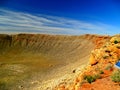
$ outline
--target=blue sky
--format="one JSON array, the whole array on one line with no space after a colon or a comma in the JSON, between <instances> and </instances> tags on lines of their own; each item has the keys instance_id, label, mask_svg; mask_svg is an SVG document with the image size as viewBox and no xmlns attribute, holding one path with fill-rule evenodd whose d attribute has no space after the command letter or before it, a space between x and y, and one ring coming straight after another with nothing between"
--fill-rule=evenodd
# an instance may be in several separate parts
<instances>
[{"instance_id":1,"label":"blue sky","mask_svg":"<svg viewBox=\"0 0 120 90\"><path fill-rule=\"evenodd\" d=\"M38 33L57 34L77 35L89 33L92 34L110 34L108 35L118 34L120 29L120 1L118 0L0 0L0 33Z\"/></svg>"}]
</instances>

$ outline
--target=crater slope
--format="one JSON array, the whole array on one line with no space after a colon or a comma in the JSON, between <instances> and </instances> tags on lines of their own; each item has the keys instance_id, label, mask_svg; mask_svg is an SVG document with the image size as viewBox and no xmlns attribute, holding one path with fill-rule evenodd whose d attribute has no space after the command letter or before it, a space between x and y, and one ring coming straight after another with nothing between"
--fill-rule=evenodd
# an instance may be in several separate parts
<instances>
[{"instance_id":1,"label":"crater slope","mask_svg":"<svg viewBox=\"0 0 120 90\"><path fill-rule=\"evenodd\" d=\"M44 81L47 81L51 79L60 77L68 73L72 72L72 70L76 69L78 66L86 64L88 61L89 56L90 52L94 48L96 43L101 46L103 42L101 42L100 43L101 37L104 42L109 38L105 36L103 36L89 35L89 34L78 36L73 36L55 35L35 34L20 34L12 35L0 34L0 89L2 90L6 89L13 90L18 90L25 89L30 90L31 87L35 87L37 85L45 86L43 84ZM39 90L45 90L43 89L45 88L41 89Z\"/></svg>"}]
</instances>

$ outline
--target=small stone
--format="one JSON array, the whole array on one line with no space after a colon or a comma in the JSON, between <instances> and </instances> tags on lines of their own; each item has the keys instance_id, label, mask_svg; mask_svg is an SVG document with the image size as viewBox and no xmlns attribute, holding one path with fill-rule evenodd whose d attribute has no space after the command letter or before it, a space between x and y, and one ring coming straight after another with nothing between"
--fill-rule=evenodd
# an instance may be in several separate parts
<instances>
[{"instance_id":1,"label":"small stone","mask_svg":"<svg viewBox=\"0 0 120 90\"><path fill-rule=\"evenodd\" d=\"M76 71L76 69L75 69L71 72L75 73Z\"/></svg>"}]
</instances>

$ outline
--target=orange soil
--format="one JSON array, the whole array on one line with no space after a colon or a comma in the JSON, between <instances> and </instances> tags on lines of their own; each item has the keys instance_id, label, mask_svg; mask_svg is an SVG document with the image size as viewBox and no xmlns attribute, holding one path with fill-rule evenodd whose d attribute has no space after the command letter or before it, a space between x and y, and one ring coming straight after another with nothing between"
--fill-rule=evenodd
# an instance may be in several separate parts
<instances>
[{"instance_id":1,"label":"orange soil","mask_svg":"<svg viewBox=\"0 0 120 90\"><path fill-rule=\"evenodd\" d=\"M110 78L111 77L107 77L105 78L99 79L92 83L91 84L87 83L83 84L78 90L120 90L120 84L116 83L113 82Z\"/></svg>"}]
</instances>

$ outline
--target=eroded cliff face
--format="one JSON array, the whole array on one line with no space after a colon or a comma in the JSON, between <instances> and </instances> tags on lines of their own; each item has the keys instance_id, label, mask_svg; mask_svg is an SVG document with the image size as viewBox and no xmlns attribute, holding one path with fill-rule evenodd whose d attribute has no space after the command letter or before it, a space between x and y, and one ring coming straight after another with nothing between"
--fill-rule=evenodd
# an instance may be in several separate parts
<instances>
[{"instance_id":1,"label":"eroded cliff face","mask_svg":"<svg viewBox=\"0 0 120 90\"><path fill-rule=\"evenodd\" d=\"M71 59L75 60L85 56L88 55L88 54L93 47L92 43L93 42L89 41L94 39L94 35L93 37L91 36L67 36L51 35L42 35L26 34L10 35L5 35L1 34L0 37L0 54L13 53L17 54L24 53L39 53L44 54L50 56L54 58L60 59L64 59L69 60L67 59L73 60ZM85 52L86 51L88 52ZM85 53L82 53L83 52Z\"/></svg>"},{"instance_id":2,"label":"eroded cliff face","mask_svg":"<svg viewBox=\"0 0 120 90\"><path fill-rule=\"evenodd\" d=\"M104 43L110 39L110 37L108 36L90 35L89 34L78 36L71 36L53 35L35 34L25 34L9 35L1 34L0 37L0 55L11 54L17 54L19 55L23 53L37 54L41 54L50 56L58 60L77 60L90 54L90 51L93 49L97 49L101 47Z\"/></svg>"}]
</instances>

